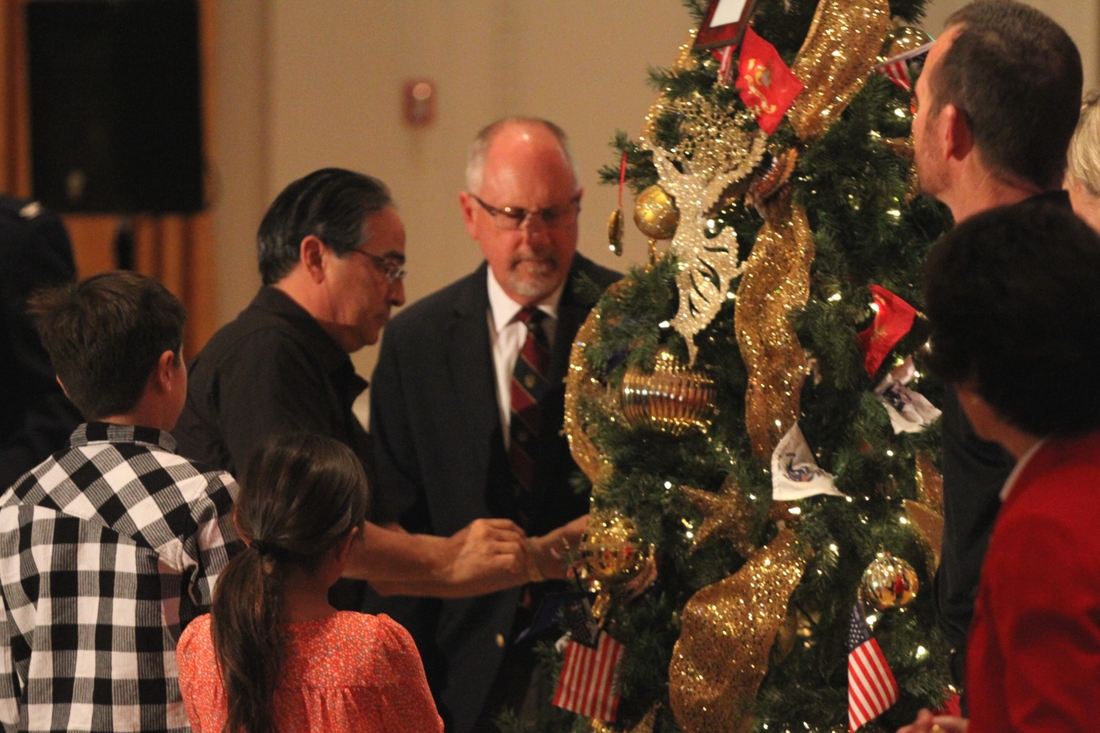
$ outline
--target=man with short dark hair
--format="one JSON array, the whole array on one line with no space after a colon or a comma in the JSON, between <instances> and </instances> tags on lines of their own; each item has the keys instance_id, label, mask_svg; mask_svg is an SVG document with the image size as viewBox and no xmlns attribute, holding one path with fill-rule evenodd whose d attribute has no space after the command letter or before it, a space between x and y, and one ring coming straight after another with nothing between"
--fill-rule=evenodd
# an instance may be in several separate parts
<instances>
[{"instance_id":1,"label":"man with short dark hair","mask_svg":"<svg viewBox=\"0 0 1100 733\"><path fill-rule=\"evenodd\" d=\"M370 439L351 407L368 383L356 374L349 354L377 341L393 307L404 304L405 229L385 185L375 178L345 169L325 168L292 182L277 196L261 222L257 236L259 263L264 285L246 310L217 332L191 364L192 382L176 432L181 452L233 472L241 469L257 446L270 436L301 431L325 435L348 445L362 461L374 493L379 491ZM444 537L417 535L366 523L362 543L354 543L347 576L386 584L390 592L443 595L467 595L516 585L527 578L524 535L511 521L496 519L473 522ZM360 609L362 589L343 582L332 599L341 609Z\"/></svg>"},{"instance_id":2,"label":"man with short dark hair","mask_svg":"<svg viewBox=\"0 0 1100 733\"><path fill-rule=\"evenodd\" d=\"M182 408L188 385L182 350L184 306L156 281L126 271L104 274L36 296L31 303L41 337L63 388L88 421L75 430L68 446L16 481L0 498L0 614L6 628L0 639L0 719L7 731L190 731L177 680L175 646L185 625L209 608L213 587L237 539L230 516L237 486L225 472L207 472L174 452L175 442L169 434Z\"/></svg>"},{"instance_id":3,"label":"man with short dark hair","mask_svg":"<svg viewBox=\"0 0 1100 733\"><path fill-rule=\"evenodd\" d=\"M933 47L915 87L917 110L913 123L917 170L923 192L948 205L957 223L993 207L1016 204L1037 196L1069 208L1069 199L1061 189L1068 145L1078 118L1083 77L1080 57L1072 40L1053 20L1035 9L1012 0L978 0L949 17L945 30ZM998 494L1015 461L1001 446L975 436L952 391L948 390L943 412L943 458L945 523L942 553L935 589L940 625L955 649L953 672L961 684L966 642L983 557L1001 501Z\"/></svg>"},{"instance_id":4,"label":"man with short dark hair","mask_svg":"<svg viewBox=\"0 0 1100 733\"><path fill-rule=\"evenodd\" d=\"M934 374L955 386L962 409L979 437L1000 444L1019 462L998 494L1003 502L985 558L968 649L967 674L971 733L1077 732L1094 729L1100 708L1100 534L1100 383L1096 376L1096 357L1100 348L1100 237L1063 206L1039 200L977 214L958 226L931 249L925 271L925 305L931 328L930 366ZM958 718L934 718L924 710L914 725L903 728L904 733L953 732L968 730Z\"/></svg>"},{"instance_id":5,"label":"man with short dark hair","mask_svg":"<svg viewBox=\"0 0 1100 733\"><path fill-rule=\"evenodd\" d=\"M589 498L570 487L569 476L576 467L563 434L564 380L573 338L595 302L575 287L584 278L602 289L619 277L576 253L581 192L563 131L541 118L509 118L489 125L480 132L469 150L466 187L458 196L467 231L486 261L473 273L418 302L396 317L383 339L371 397L371 420L381 480L379 494L385 511L410 531L446 535L476 518L510 518L539 538L531 542L531 553L539 569L532 579L564 575L560 541L576 542L583 528ZM518 588L456 602L421 601L412 609L385 608L414 635L448 732L495 731L494 719L503 707L521 708L535 664L530 641L512 643L531 618L532 596Z\"/></svg>"}]
</instances>

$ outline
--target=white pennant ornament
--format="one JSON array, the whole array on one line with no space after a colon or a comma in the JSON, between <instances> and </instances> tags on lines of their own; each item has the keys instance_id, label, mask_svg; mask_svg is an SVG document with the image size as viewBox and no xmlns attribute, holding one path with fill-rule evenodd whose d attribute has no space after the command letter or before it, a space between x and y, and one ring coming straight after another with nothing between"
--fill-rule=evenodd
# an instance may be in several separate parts
<instances>
[{"instance_id":1,"label":"white pennant ornament","mask_svg":"<svg viewBox=\"0 0 1100 733\"><path fill-rule=\"evenodd\" d=\"M773 501L794 501L817 495L845 496L835 488L833 476L818 466L798 424L796 422L778 444L772 456Z\"/></svg>"},{"instance_id":2,"label":"white pennant ornament","mask_svg":"<svg viewBox=\"0 0 1100 733\"><path fill-rule=\"evenodd\" d=\"M922 395L905 386L915 378L916 370L911 358L907 358L902 364L892 370L875 389L875 394L885 407L895 434L920 432L940 417L941 412Z\"/></svg>"}]
</instances>

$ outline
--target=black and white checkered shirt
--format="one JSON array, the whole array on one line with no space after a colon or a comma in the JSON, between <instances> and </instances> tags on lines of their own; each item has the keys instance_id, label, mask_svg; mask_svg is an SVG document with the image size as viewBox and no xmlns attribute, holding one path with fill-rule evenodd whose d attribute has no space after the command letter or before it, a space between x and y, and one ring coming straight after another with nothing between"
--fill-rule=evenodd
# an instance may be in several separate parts
<instances>
[{"instance_id":1,"label":"black and white checkered shirt","mask_svg":"<svg viewBox=\"0 0 1100 733\"><path fill-rule=\"evenodd\" d=\"M175 441L168 433L149 428L90 423L76 429L68 447L45 461L0 496L0 723L5 731L190 731L178 684L175 647L184 626L209 607L213 585L239 543L229 517L238 486L225 472L206 472L174 453Z\"/></svg>"}]
</instances>

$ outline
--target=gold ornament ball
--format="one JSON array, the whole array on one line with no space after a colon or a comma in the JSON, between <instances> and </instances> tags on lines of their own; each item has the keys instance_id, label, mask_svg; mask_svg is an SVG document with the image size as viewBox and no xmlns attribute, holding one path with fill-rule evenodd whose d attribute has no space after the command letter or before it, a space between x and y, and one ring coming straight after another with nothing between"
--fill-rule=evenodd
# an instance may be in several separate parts
<instances>
[{"instance_id":1,"label":"gold ornament ball","mask_svg":"<svg viewBox=\"0 0 1100 733\"><path fill-rule=\"evenodd\" d=\"M675 234L679 218L679 212L674 201L663 188L655 184L642 191L636 199L634 214L634 220L639 229L648 237L655 240L664 240L671 239Z\"/></svg>"},{"instance_id":2,"label":"gold ornament ball","mask_svg":"<svg viewBox=\"0 0 1100 733\"><path fill-rule=\"evenodd\" d=\"M880 61L884 61L927 44L933 40L928 34L917 28L910 26L903 26L890 32L884 41L882 55L879 57Z\"/></svg>"},{"instance_id":3,"label":"gold ornament ball","mask_svg":"<svg viewBox=\"0 0 1100 733\"><path fill-rule=\"evenodd\" d=\"M633 521L615 511L600 511L591 513L587 529L581 540L579 553L591 576L602 582L622 583L630 580L647 567L647 563L652 552L652 547L644 544Z\"/></svg>"},{"instance_id":4,"label":"gold ornament ball","mask_svg":"<svg viewBox=\"0 0 1100 733\"><path fill-rule=\"evenodd\" d=\"M919 587L918 579L915 571L909 563L888 553L879 553L863 573L860 588L863 601L880 611L905 606L916 597Z\"/></svg>"}]
</instances>

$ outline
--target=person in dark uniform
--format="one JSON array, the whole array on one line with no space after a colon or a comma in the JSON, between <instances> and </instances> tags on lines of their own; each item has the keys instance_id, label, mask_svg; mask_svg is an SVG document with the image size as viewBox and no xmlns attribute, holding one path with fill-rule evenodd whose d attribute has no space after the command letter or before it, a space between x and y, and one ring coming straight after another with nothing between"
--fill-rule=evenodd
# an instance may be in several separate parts
<instances>
[{"instance_id":1,"label":"person in dark uniform","mask_svg":"<svg viewBox=\"0 0 1100 733\"><path fill-rule=\"evenodd\" d=\"M38 464L53 452L66 447L70 433L83 421L57 383L48 355L43 348L27 310L27 298L36 291L74 281L76 271L70 239L60 218L36 202L0 194L0 492L12 484L18 477Z\"/></svg>"}]
</instances>

